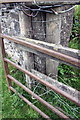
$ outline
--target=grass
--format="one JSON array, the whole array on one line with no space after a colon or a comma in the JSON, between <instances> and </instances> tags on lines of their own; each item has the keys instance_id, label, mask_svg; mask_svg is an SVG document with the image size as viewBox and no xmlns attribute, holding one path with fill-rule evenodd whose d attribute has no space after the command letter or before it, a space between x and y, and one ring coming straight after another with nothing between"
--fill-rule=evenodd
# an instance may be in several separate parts
<instances>
[{"instance_id":1,"label":"grass","mask_svg":"<svg viewBox=\"0 0 80 120\"><path fill-rule=\"evenodd\" d=\"M63 64L61 64L60 66L59 64L58 71L59 77L58 81L59 81L74 88L80 91L80 69L75 69L77 68L73 67Z\"/></svg>"},{"instance_id":2,"label":"grass","mask_svg":"<svg viewBox=\"0 0 80 120\"><path fill-rule=\"evenodd\" d=\"M1 77L2 81L2 86L3 90L2 97L3 98L2 105L2 118L18 118L27 119L25 120L32 119L30 120L35 119L39 119L43 120L43 118L35 111L23 101L15 94L10 94L8 90L8 88L4 74L4 71L2 66L2 62L0 61L1 62L0 67L1 67L2 79ZM24 84L25 84L25 78L23 73L9 65L10 73L11 75L20 81ZM38 107L48 115L50 115L52 117L58 118L58 116L53 113L49 110L45 109L47 108L41 104L39 103L41 102L37 102L37 104L34 104ZM20 92L22 94L32 102L33 102L35 101L30 98L33 96L31 96L22 89L13 83L14 88L16 88L18 92Z\"/></svg>"},{"instance_id":3,"label":"grass","mask_svg":"<svg viewBox=\"0 0 80 120\"><path fill-rule=\"evenodd\" d=\"M4 75L4 70L2 64L1 57L0 59L0 69L2 84L0 82L0 84L2 87L2 93L0 93L1 96L2 94L2 108L1 113L2 111L2 116L0 117L5 118L20 118L28 120L29 119L38 119L43 120L42 116L41 116L34 110L23 101L15 94L11 94L8 90L8 88L5 76ZM10 74L15 78L19 80L21 83L25 84L25 78L23 73L13 67L9 65ZM32 102L33 102L35 101L30 98L33 96L31 96L22 89L13 83L12 83L15 89L22 94ZM38 101L37 104L34 104L38 107L43 111L47 113L46 114L50 115L51 117L55 116L53 117L58 118L58 116L54 114L49 110L47 110L45 106L42 105L41 107L41 105Z\"/></svg>"},{"instance_id":4,"label":"grass","mask_svg":"<svg viewBox=\"0 0 80 120\"><path fill-rule=\"evenodd\" d=\"M0 56L0 120L2 117L2 66L1 55Z\"/></svg>"},{"instance_id":5,"label":"grass","mask_svg":"<svg viewBox=\"0 0 80 120\"><path fill-rule=\"evenodd\" d=\"M61 64L58 69L59 71L59 77L60 75L59 81L62 82L66 84L66 83L74 88L78 90L80 90L80 70L75 68L76 67L72 67L64 64ZM74 18L74 22L72 31L71 38L69 42L69 47L71 48L80 50L80 5L78 6L76 6L75 11Z\"/></svg>"},{"instance_id":6,"label":"grass","mask_svg":"<svg viewBox=\"0 0 80 120\"><path fill-rule=\"evenodd\" d=\"M4 75L4 71L2 66L2 62L0 61L1 64L0 65L2 76L2 85L3 91L2 96L3 94L2 98L3 98L2 104L3 102L2 107L2 118L20 118L28 120L29 119L38 119L43 120L43 118L35 111L23 101L16 95L14 94L10 94L8 90L7 83L6 85L6 80ZM80 118L80 115L73 110L76 109L77 109L78 113L79 111L78 107L64 98L57 94L53 92L49 92L51 93L43 96L41 97L46 100L46 101L51 103L53 106L57 107L61 107L65 112L66 113L72 116ZM59 119L60 119L59 117L52 112L50 110L46 109L46 107L39 102L35 102L36 100L31 99L31 96L27 93L24 91L19 87L14 84L13 85L15 89L16 87L17 91L18 91L22 94L38 107L48 115L52 118ZM25 84L25 78L23 73L9 65L10 73L10 74L24 84ZM36 89L36 92L40 93L41 91L42 93L42 90ZM40 86L40 87L44 88L44 86L41 86L41 83ZM64 102L65 100L65 104L63 104ZM72 106L71 107L71 108L68 107ZM72 108L74 109L71 109Z\"/></svg>"},{"instance_id":7,"label":"grass","mask_svg":"<svg viewBox=\"0 0 80 120\"><path fill-rule=\"evenodd\" d=\"M72 32L71 38L69 42L69 47L76 49L79 49L80 51L80 5L78 5L77 7L76 5L74 17L74 22Z\"/></svg>"},{"instance_id":8,"label":"grass","mask_svg":"<svg viewBox=\"0 0 80 120\"><path fill-rule=\"evenodd\" d=\"M0 102L3 104L0 104L0 119L3 118L38 118L39 116L39 114L30 107L20 99L17 95L13 94L10 94L8 90L8 86L7 85L4 73L4 71L1 58L1 51L0 54ZM15 69L12 68L14 67L10 66L8 67L11 69L13 69L13 71L10 72L15 78L23 80L24 76L23 78L24 74L23 73ZM22 90L21 89L20 89L17 87L18 90ZM17 71L16 72L16 73L13 72ZM22 92L24 91L20 91Z\"/></svg>"},{"instance_id":9,"label":"grass","mask_svg":"<svg viewBox=\"0 0 80 120\"><path fill-rule=\"evenodd\" d=\"M29 119L38 119L42 120L43 118L35 111L23 101L16 95L15 94L11 94L9 93L4 74L4 72L2 64L1 57L0 58L0 80L1 78L0 85L0 97L2 103L2 107L0 109L0 119L3 118L20 118L28 120ZM53 102L51 104L54 106L61 107L65 112L66 113L74 117L75 118L79 118L80 120L80 109L75 105L64 98L53 92L50 92L52 93L43 96L42 98L49 102ZM58 69L59 71L59 81L67 84L73 87L78 90L80 90L80 70L74 68L63 64L61 64ZM80 24L76 23L75 24L73 27L72 35L71 39L69 43L69 47L73 48L78 49L80 48L79 45L78 33L79 31L79 25ZM10 73L10 74L24 84L25 84L25 77L23 73L13 67L9 65ZM52 117L52 118L59 119L59 117L58 116L54 114L39 102L37 102L34 104L38 107L48 115ZM15 88L29 100L34 103L35 101L36 100L32 100L30 95L22 90L22 89L17 86L13 83L14 88ZM79 8L75 8L77 9L77 13L76 11L75 16L78 16L79 12ZM39 88L38 90L40 91Z\"/></svg>"}]
</instances>

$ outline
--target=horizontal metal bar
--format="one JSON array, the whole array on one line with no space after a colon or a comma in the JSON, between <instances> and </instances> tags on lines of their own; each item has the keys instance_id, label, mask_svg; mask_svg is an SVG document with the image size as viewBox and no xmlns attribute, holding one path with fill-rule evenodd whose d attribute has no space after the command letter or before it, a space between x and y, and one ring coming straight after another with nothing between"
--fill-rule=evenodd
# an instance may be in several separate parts
<instances>
[{"instance_id":1,"label":"horizontal metal bar","mask_svg":"<svg viewBox=\"0 0 80 120\"><path fill-rule=\"evenodd\" d=\"M59 82L59 81L52 78L40 72L33 69L31 69L31 71L32 73L45 81L49 82L50 83L63 91L64 91L69 94L73 97L75 96L76 99L80 100L79 95L80 95L80 91L79 91L75 89L70 86L63 84L65 83ZM58 77L58 76L57 75L57 77Z\"/></svg>"},{"instance_id":2,"label":"horizontal metal bar","mask_svg":"<svg viewBox=\"0 0 80 120\"><path fill-rule=\"evenodd\" d=\"M14 37L20 39L33 44L43 47L43 46L48 49L56 51L69 56L73 57L77 59L80 59L80 53L79 55L80 51L80 50L75 49L63 46L60 44L56 45L58 44L55 44L51 43L38 40L34 40L29 38L23 37L19 37L21 36L18 37ZM26 51L28 50L29 53L29 49L31 53L32 51L31 52L30 48L25 47L25 49L21 46L23 45L18 45L18 43L16 47L20 47L20 49L22 49Z\"/></svg>"},{"instance_id":3,"label":"horizontal metal bar","mask_svg":"<svg viewBox=\"0 0 80 120\"><path fill-rule=\"evenodd\" d=\"M6 76L11 80L15 82L16 84L22 88L27 92L37 99L51 110L57 114L60 118L69 119L70 120L69 117L68 117L58 110L51 105L40 97L36 94L34 93L22 84L11 76L10 75Z\"/></svg>"},{"instance_id":4,"label":"horizontal metal bar","mask_svg":"<svg viewBox=\"0 0 80 120\"><path fill-rule=\"evenodd\" d=\"M40 114L43 118L51 120L49 116L48 116L44 113L38 108L29 101L23 96L19 93L12 87L9 87L10 89L11 90L15 93L24 101L35 110Z\"/></svg>"},{"instance_id":5,"label":"horizontal metal bar","mask_svg":"<svg viewBox=\"0 0 80 120\"><path fill-rule=\"evenodd\" d=\"M36 2L51 2L49 1L54 2L60 2L58 3L63 2L79 2L80 0L49 0L51 1L47 0L36 0ZM1 0L0 3L6 3L19 2L34 2L34 0Z\"/></svg>"},{"instance_id":6,"label":"horizontal metal bar","mask_svg":"<svg viewBox=\"0 0 80 120\"><path fill-rule=\"evenodd\" d=\"M32 78L38 81L43 84L47 87L48 87L57 93L61 95L71 101L79 106L80 106L80 101L79 101L74 97L73 97L65 92L56 87L52 85L48 82L41 79L27 70L24 69L18 65L17 65L9 60L5 58L4 57L4 61L10 64L18 69L28 75Z\"/></svg>"},{"instance_id":7,"label":"horizontal metal bar","mask_svg":"<svg viewBox=\"0 0 80 120\"><path fill-rule=\"evenodd\" d=\"M14 42L18 44L20 44L24 46L29 47L38 51L46 54L47 55L52 56L50 57L54 57L65 62L69 63L78 67L80 67L80 60L72 57L70 56L68 56L59 52L57 52L53 50L48 49L43 47L37 46L39 45L32 44L28 42L18 39L11 37L7 35L0 34L1 37L9 40Z\"/></svg>"}]
</instances>

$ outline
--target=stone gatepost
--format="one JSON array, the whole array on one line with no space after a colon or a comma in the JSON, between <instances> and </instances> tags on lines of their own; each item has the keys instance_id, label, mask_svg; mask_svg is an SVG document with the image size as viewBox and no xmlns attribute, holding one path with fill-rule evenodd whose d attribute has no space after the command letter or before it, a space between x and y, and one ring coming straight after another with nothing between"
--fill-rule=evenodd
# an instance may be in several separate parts
<instances>
[{"instance_id":1,"label":"stone gatepost","mask_svg":"<svg viewBox=\"0 0 80 120\"><path fill-rule=\"evenodd\" d=\"M68 46L68 44L70 37L70 33L72 28L73 20L73 14L74 10L72 10L68 12L58 15L51 14L47 13L40 12L37 16L33 18L34 17L29 17L22 12L20 10L19 14L13 10L12 10L12 14L11 12L5 13L5 11L2 19L2 29L3 33L5 33L9 35L19 35L23 37L33 38L34 39L43 41L56 44L60 44L64 46ZM8 41L5 42L6 52L10 55L11 55L10 57L16 61L19 64L28 70L31 71L31 69L34 69L40 72L48 75L49 76L54 77L52 78L57 79L58 70L57 68L59 64L59 62L55 61L52 60L47 58L43 58L41 57L28 52L22 51L21 50L17 48L16 44L11 43ZM56 11L60 11L65 10L71 7L72 6L66 6L62 7L59 7L54 10ZM26 80L28 84L28 85L31 89L31 85L29 83L33 82L32 81L30 77L26 75ZM32 6L31 2L30 4L29 2L29 6ZM14 5L12 9L14 9L15 9ZM4 8L7 6L3 5ZM36 7L36 5L33 6ZM5 15L5 19L4 17ZM28 7L28 4L27 5Z\"/></svg>"},{"instance_id":2,"label":"stone gatepost","mask_svg":"<svg viewBox=\"0 0 80 120\"><path fill-rule=\"evenodd\" d=\"M47 42L52 43L59 45L60 44L64 46L68 46L69 38L70 40L70 35L72 27L73 21L73 11L75 10L71 10L71 11L63 13L63 14L56 15L47 13L44 13L40 12L37 16L33 18L32 16L31 20L28 19L30 19L30 17L23 22L25 22L25 26L27 25L27 27L28 27L30 23L32 25L31 27L31 31L30 35L31 34L33 39L39 40ZM59 62L54 60L52 60L48 58L43 58L39 56L35 55L34 56L34 69L42 73L46 74L51 77L55 79L57 79L58 69ZM63 11L73 6L71 6L71 5L69 6L59 7L53 10L57 11ZM24 31L23 35L25 32L28 28L24 27L26 30L21 30ZM28 21L27 20L32 21L30 22L26 22ZM22 29L23 29L23 24L21 28ZM31 6L30 3L29 6ZM35 5L34 7L36 7ZM28 26L27 24L28 23ZM26 34L27 36L27 33Z\"/></svg>"},{"instance_id":3,"label":"stone gatepost","mask_svg":"<svg viewBox=\"0 0 80 120\"><path fill-rule=\"evenodd\" d=\"M19 16L20 30L20 36L23 37L32 38L32 35L30 31L32 30L31 21L31 17L26 16L23 12L20 12ZM32 70L30 69L34 69L34 57L32 53L27 52L23 52L24 64L24 68L30 71ZM27 85L30 89L31 88L32 80L28 75L26 75L26 79Z\"/></svg>"}]
</instances>

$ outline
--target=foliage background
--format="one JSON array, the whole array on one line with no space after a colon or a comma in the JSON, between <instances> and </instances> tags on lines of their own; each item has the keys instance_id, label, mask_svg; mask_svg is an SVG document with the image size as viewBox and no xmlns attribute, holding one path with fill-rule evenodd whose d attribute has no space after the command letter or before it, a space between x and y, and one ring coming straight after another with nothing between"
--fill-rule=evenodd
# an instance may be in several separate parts
<instances>
[{"instance_id":1,"label":"foliage background","mask_svg":"<svg viewBox=\"0 0 80 120\"><path fill-rule=\"evenodd\" d=\"M20 99L14 94L10 94L8 91L8 90L5 77L3 68L2 64L1 55L1 50L0 53L0 102L2 102L2 108L0 104L0 119L1 117L4 118L26 118L28 120L28 118L41 118L42 120L42 117L30 107ZM61 64L58 69L59 73L58 71L59 77L59 81L69 85L78 90L80 90L80 70L74 68L66 65L65 64ZM80 50L80 6L78 6L75 8L74 21L73 27L72 31L71 38L69 42L69 47L73 48L78 49ZM15 77L17 79L21 79L19 80L24 81L23 83L25 83L25 79L24 74L21 72L17 70L11 66L9 66L10 71L11 75ZM46 110L46 113L49 114L51 115L49 116L55 116L55 118L59 118L54 114L54 115L49 111L45 109L47 108L43 106L43 108L42 108L40 103L38 103L37 106L44 111ZM25 96L31 101L31 99L29 95L25 93L22 89L19 88L14 85L18 90L19 91L23 94L23 92ZM72 115L73 110L72 112L67 109L67 105L65 108L62 108L70 114ZM78 114L76 114L79 119L80 117L80 115ZM54 106L55 105L59 103L54 102ZM58 98L56 94L56 96L55 95L57 101ZM77 111L80 112L80 109ZM51 98L47 100L53 99ZM75 104L74 107L76 108ZM64 100L63 97L62 99ZM68 102L69 104L69 101ZM73 107L73 104L72 105Z\"/></svg>"}]
</instances>

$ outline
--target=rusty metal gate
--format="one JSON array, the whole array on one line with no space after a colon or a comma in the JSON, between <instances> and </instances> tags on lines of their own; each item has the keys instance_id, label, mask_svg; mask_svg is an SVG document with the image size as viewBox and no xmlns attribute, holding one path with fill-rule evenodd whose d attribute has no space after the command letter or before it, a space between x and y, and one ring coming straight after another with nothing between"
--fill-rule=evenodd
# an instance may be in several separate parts
<instances>
[{"instance_id":1,"label":"rusty metal gate","mask_svg":"<svg viewBox=\"0 0 80 120\"><path fill-rule=\"evenodd\" d=\"M18 65L8 59L7 60L4 44L4 39L7 39L13 42L24 46L32 49L42 54L47 57L49 57L53 59L55 58L56 59L69 64L79 68L80 66L80 60L77 58L73 57L69 55L66 55L62 53L58 52L54 50L49 49L45 47L45 48L42 46L36 45L32 43L29 43L29 41L24 41L15 37L16 38L12 37L8 36L9 35L5 35L1 33L0 34L0 45L2 49L2 54L4 65L5 73L8 85L9 90L13 91L15 93L24 101L40 114L41 116L47 119L52 119L49 116L44 113L38 108L29 101L23 96L14 89L12 85L12 81L16 84L22 88L31 95L43 104L49 109L53 112L57 114L60 118L66 119L70 119L70 118L60 111L54 107L44 100L39 96L32 91L17 80L11 76L8 68L8 64L12 65L13 66L29 76L39 82L55 92L69 100L79 106L80 106L80 101L74 97L73 97L67 93L63 91L49 83L50 82L45 81L32 73ZM13 0L11 1L6 1L9 2L14 2ZM29 1L27 0L22 0L25 1ZM5 0L2 1L6 2ZM20 2L20 0L17 1ZM16 0L15 2L17 2Z\"/></svg>"}]
</instances>

